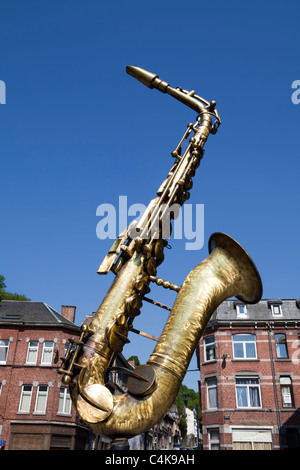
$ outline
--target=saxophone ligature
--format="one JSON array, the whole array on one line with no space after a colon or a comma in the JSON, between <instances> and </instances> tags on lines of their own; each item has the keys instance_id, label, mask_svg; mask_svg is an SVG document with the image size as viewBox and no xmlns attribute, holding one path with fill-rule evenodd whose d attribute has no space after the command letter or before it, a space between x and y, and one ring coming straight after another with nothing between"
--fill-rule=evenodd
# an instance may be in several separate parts
<instances>
[{"instance_id":1,"label":"saxophone ligature","mask_svg":"<svg viewBox=\"0 0 300 470\"><path fill-rule=\"evenodd\" d=\"M255 265L247 253L234 239L223 233L213 233L208 242L209 256L192 269L180 287L157 277L157 269L164 259L164 249L168 244L165 232L177 215L174 207L181 207L188 198L193 184L192 180L204 154L204 145L209 135L216 133L221 122L215 101L208 102L191 91L172 87L156 75L138 67L128 66L126 72L149 87L170 95L197 112L196 124L189 124L182 138L172 154L174 162L166 178L158 189L156 197L151 201L139 221L134 221L116 240L98 269L98 274L114 273L115 277L90 325L83 325L80 340L72 340L60 370L63 383L69 386L71 397L79 415L94 431L109 437L114 441L130 438L148 430L162 419L174 402L195 349L211 315L224 300L234 296L246 303L257 303L262 297L262 283ZM158 302L152 302L168 309L170 313L160 338L155 338L156 345L147 363L137 367L132 371L128 370L127 393L114 397L106 385L113 359L128 342L129 332L139 332L133 328L134 318L140 314L143 301L151 301L147 296L152 282L178 292L173 307L169 308ZM185 142L186 150L181 149Z\"/></svg>"}]
</instances>

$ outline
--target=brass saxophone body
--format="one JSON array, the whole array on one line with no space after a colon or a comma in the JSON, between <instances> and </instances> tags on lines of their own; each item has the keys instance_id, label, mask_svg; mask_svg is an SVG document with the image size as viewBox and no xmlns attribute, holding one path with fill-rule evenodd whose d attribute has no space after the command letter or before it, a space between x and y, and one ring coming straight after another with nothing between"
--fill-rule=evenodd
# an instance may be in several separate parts
<instances>
[{"instance_id":1,"label":"brass saxophone body","mask_svg":"<svg viewBox=\"0 0 300 470\"><path fill-rule=\"evenodd\" d=\"M192 179L203 155L203 147L210 133L215 133L221 121L215 107L215 102L208 103L193 92L172 88L153 74L134 67L128 67L127 72L151 88L156 88L180 100L199 113L196 125L190 124L180 143L172 154L176 160L167 177L157 192L157 197L151 201L140 221L121 234L100 266L98 272L105 275L110 269L117 275L89 326L84 326L80 340L76 342L76 348L70 346L59 372L64 374L63 382L69 385L72 400L80 416L93 430L113 439L129 438L146 431L162 419L174 401L196 347L209 319L216 309L225 299L235 296L247 303L257 303L262 295L262 286L259 274L252 260L246 252L235 240L223 233L214 233L209 240L209 256L195 267L188 275L180 287L156 278L157 268L163 261L166 241L162 235L162 228L166 223L166 215L172 204L182 205L188 197ZM114 397L106 386L108 374L114 355L122 351L128 340L128 333L133 330L134 317L139 315L143 300L150 289L151 281L177 291L177 296L163 331L147 363L128 373L128 392ZM182 142L194 131L185 153L181 155ZM170 221L167 217L167 226Z\"/></svg>"}]
</instances>

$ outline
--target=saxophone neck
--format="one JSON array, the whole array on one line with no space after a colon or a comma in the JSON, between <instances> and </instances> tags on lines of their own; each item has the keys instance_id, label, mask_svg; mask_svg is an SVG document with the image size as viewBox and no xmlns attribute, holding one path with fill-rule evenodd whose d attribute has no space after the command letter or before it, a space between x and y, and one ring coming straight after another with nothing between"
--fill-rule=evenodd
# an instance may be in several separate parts
<instances>
[{"instance_id":1,"label":"saxophone neck","mask_svg":"<svg viewBox=\"0 0 300 470\"><path fill-rule=\"evenodd\" d=\"M210 102L195 94L194 90L190 91L184 90L180 87L173 88L166 82L160 79L158 75L150 72L139 67L131 66L127 66L125 71L151 89L155 88L164 93L168 94L184 104L198 113L202 120L208 124L209 129L212 133L216 133L217 129L221 123L221 120L218 112L216 108L216 103L214 100ZM212 126L212 117L216 118L214 123Z\"/></svg>"}]
</instances>

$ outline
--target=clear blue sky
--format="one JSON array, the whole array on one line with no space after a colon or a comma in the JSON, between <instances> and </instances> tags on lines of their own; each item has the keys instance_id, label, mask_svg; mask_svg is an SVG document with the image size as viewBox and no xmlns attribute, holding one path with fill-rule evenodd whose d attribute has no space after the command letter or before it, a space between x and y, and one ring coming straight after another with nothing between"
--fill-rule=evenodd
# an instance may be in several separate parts
<instances>
[{"instance_id":1,"label":"clear blue sky","mask_svg":"<svg viewBox=\"0 0 300 470\"><path fill-rule=\"evenodd\" d=\"M96 310L113 278L112 274L100 278L95 272L111 244L111 240L100 241L96 236L96 207L103 203L117 204L119 195L128 195L128 203L148 203L167 174L173 161L170 152L175 148L188 122L194 121L195 113L170 97L147 88L125 73L126 64L136 65L156 73L172 85L192 89L208 100L215 99L223 122L217 135L210 137L205 147L206 152L196 176L190 202L205 204L205 242L202 251L184 251L184 241L174 242L158 275L179 284L196 264L207 256L207 242L211 233L222 230L237 239L252 256L260 272L264 287L264 298L299 298L299 138L300 106L292 103L292 82L300 79L299 47L300 43L300 0L205 1L123 2L34 0L3 0L0 7L1 27L0 79L6 83L6 104L0 107L1 131L1 227L0 232L1 252L0 273L5 276L8 290L26 294L33 300L46 302L59 311L62 304L77 305L77 323ZM164 311L146 306L136 324L138 328L158 336L166 317ZM135 336L124 355L136 354L145 362L154 345L149 340L135 342ZM175 297L164 292L154 290L152 296L171 305ZM197 389L198 374L188 373L185 383Z\"/></svg>"}]
</instances>

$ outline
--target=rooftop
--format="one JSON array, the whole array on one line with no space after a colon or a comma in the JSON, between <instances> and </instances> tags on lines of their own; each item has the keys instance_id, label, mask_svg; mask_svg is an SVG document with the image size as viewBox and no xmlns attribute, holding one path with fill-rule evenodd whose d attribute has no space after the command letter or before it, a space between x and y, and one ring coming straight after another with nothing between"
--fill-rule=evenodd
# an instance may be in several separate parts
<instances>
[{"instance_id":1,"label":"rooftop","mask_svg":"<svg viewBox=\"0 0 300 470\"><path fill-rule=\"evenodd\" d=\"M49 326L65 326L79 328L75 324L50 306L44 302L21 301L7 300L0 300L0 324L25 324Z\"/></svg>"},{"instance_id":2,"label":"rooftop","mask_svg":"<svg viewBox=\"0 0 300 470\"><path fill-rule=\"evenodd\" d=\"M216 309L209 322L212 324L216 322L246 321L267 322L281 321L282 322L291 321L300 322L300 299L263 299L256 304L244 304L240 301L236 299L224 300L221 305Z\"/></svg>"}]
</instances>

